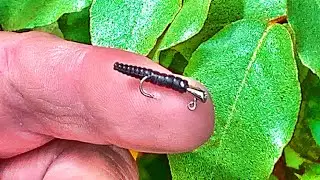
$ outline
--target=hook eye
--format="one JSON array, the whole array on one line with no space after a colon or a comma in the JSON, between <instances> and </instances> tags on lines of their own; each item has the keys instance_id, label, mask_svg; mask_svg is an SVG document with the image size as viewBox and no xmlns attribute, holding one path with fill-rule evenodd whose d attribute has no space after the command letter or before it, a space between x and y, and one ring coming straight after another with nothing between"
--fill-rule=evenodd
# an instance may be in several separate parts
<instances>
[{"instance_id":1,"label":"hook eye","mask_svg":"<svg viewBox=\"0 0 320 180\"><path fill-rule=\"evenodd\" d=\"M189 102L187 107L188 107L189 110L194 111L196 109L197 105L197 98L195 98L190 102Z\"/></svg>"},{"instance_id":2,"label":"hook eye","mask_svg":"<svg viewBox=\"0 0 320 180\"><path fill-rule=\"evenodd\" d=\"M146 92L143 88L143 83L149 78L151 78L151 76L145 76L145 77L141 79L139 87L139 89L141 93L142 94L147 97L152 98L154 98L154 95Z\"/></svg>"}]
</instances>

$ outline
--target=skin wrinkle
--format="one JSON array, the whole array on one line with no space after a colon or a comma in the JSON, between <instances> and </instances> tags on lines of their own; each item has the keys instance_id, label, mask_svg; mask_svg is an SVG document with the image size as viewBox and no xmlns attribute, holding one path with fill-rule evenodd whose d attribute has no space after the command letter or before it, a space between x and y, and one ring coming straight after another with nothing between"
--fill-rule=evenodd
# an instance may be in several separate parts
<instances>
[{"instance_id":1,"label":"skin wrinkle","mask_svg":"<svg viewBox=\"0 0 320 180\"><path fill-rule=\"evenodd\" d=\"M84 45L85 46L87 50L82 53L78 53L82 55L81 58L81 63L79 63L79 76L76 76L74 80L75 83L73 85L76 92L77 98L79 101L80 103L81 101L82 111L87 115L86 122L87 124L91 123L91 128L93 131L94 132L98 132L98 134L103 134L96 124L96 123L88 121L91 119L91 121L96 121L96 120L93 116L91 111L88 110L87 105L86 107L83 98L83 96L81 96L80 89L80 82L81 76L83 69L83 63L89 51L91 51L94 49L90 46ZM109 142L111 141L107 141L107 144L111 143ZM76 51L80 51L80 48L79 50Z\"/></svg>"},{"instance_id":2,"label":"skin wrinkle","mask_svg":"<svg viewBox=\"0 0 320 180\"><path fill-rule=\"evenodd\" d=\"M82 163L84 159L82 155L89 153L87 158L89 158L88 164L90 164L98 159L102 160L104 165L97 168L105 172L108 177L114 177L111 179L124 179L122 180L131 179L138 179L137 170L136 166L131 156L128 151L120 148L111 148L110 146L100 145L93 146L85 143L72 142L68 144L64 142L58 144L54 142L56 147L60 147L64 148L63 153L59 153L58 157L54 158L50 163L50 167L46 168L46 173L43 177L44 180L47 176L51 177L51 172L52 168L54 173L58 168L58 172L63 169L59 169L59 166L63 167L64 164L68 158L75 159L70 161L70 163L75 165L76 168L78 163ZM131 161L126 161L127 157L131 157ZM125 167L127 168L121 168L121 166ZM119 153L119 151L122 152L124 153ZM81 168L81 166L77 168Z\"/></svg>"},{"instance_id":3,"label":"skin wrinkle","mask_svg":"<svg viewBox=\"0 0 320 180\"><path fill-rule=\"evenodd\" d=\"M76 106L70 107L70 103L66 104L62 104L61 102L53 101L49 99L45 99L38 96L39 97L34 98L34 97L26 99L23 92L21 92L20 88L16 87L14 89L22 96L24 100L26 105L32 110L35 115L36 119L43 124L51 122L49 121L43 121L43 119L49 119L59 123L63 126L67 124L71 125L72 124L78 126L83 126L83 124L87 124L91 121L87 116L87 110L84 110L84 106L80 99L79 92L78 88L74 88L78 93L73 96L78 97L71 102ZM72 79L75 78L78 82L79 78L79 73L74 73L73 71L81 66L83 59L85 56L87 51L82 48L78 48L72 55L76 54L77 58L73 61L66 60L62 62L57 60L50 61L51 63L51 68L59 66L67 67L63 73L72 73ZM61 57L62 52L68 53L66 49L64 49L64 45L51 49L52 59L57 59L54 57ZM43 87L39 88L28 87L22 90L29 93L34 91L29 90L37 90L40 94L44 91ZM63 119L77 119L74 117L79 117L75 122L70 121L66 123L68 120ZM69 83L74 87L80 87L75 83ZM60 117L58 118L49 118L53 115ZM59 92L59 89L55 89L52 93ZM50 117L48 118L43 118L43 114ZM48 135L53 135L45 132L41 133ZM42 67L37 67L34 69L41 68ZM46 126L49 127L55 127L53 126ZM38 102L39 100L44 102ZM39 117L39 113L42 115ZM38 107L37 105L42 105ZM21 64L19 61L19 65ZM20 76L18 72L19 77Z\"/></svg>"},{"instance_id":4,"label":"skin wrinkle","mask_svg":"<svg viewBox=\"0 0 320 180\"><path fill-rule=\"evenodd\" d=\"M12 113L7 113L12 115L11 118L14 119L18 126L20 127L20 123L24 121L22 120L27 118L21 118L24 116L25 117L27 116L32 117L32 114L29 108L26 106L24 96L15 86L11 79L10 80L6 74L5 78L6 77L4 81L4 87L8 87L3 89L5 89L4 95L3 93L2 98L2 102L6 102L7 103L3 106L5 107L9 107L11 112ZM17 114L20 114L23 113L23 116L22 116L17 117ZM10 68L8 68L8 73L10 73ZM22 130L26 130L28 129L24 129ZM13 109L13 113L12 111Z\"/></svg>"},{"instance_id":5,"label":"skin wrinkle","mask_svg":"<svg viewBox=\"0 0 320 180\"><path fill-rule=\"evenodd\" d=\"M50 108L51 107L55 107L50 109L60 109L58 110L63 109L61 110L66 109L67 111L67 112L73 109L69 106L73 106L75 104L66 105L62 105L58 103L54 103L53 101L50 101L40 97L38 97L34 100L37 101L37 100L42 101L44 102L40 103L41 104L48 104ZM38 102L34 103L37 104L38 104Z\"/></svg>"},{"instance_id":6,"label":"skin wrinkle","mask_svg":"<svg viewBox=\"0 0 320 180\"><path fill-rule=\"evenodd\" d=\"M102 149L101 147L97 147L96 149L95 147L95 151L99 153L100 156L101 154L106 161L108 165L114 167L112 168L105 166L103 166L102 169L110 175L114 176L117 175L114 179L124 179L125 175L122 173L121 173L120 165L117 163L122 161L117 161L117 159L115 158L119 158L113 155L117 152L110 150L109 146L108 149ZM121 178L119 177L120 175L121 177ZM121 165L123 165L122 163Z\"/></svg>"},{"instance_id":7,"label":"skin wrinkle","mask_svg":"<svg viewBox=\"0 0 320 180\"><path fill-rule=\"evenodd\" d=\"M99 149L99 152L103 154L104 158L108 160L106 161L113 166L115 167L112 169L104 167L104 171L108 172L110 174L115 175L117 176L113 178L116 179L127 179L125 178L126 176L121 172L123 172L121 166L117 163L120 161L117 161L116 157L119 158L121 158L123 161L122 157L117 154L115 154L119 156L118 157L113 154L117 152L116 151L112 151L109 149L106 151L101 151L101 149ZM121 164L122 166L124 165L122 164Z\"/></svg>"},{"instance_id":8,"label":"skin wrinkle","mask_svg":"<svg viewBox=\"0 0 320 180\"><path fill-rule=\"evenodd\" d=\"M60 148L66 145L66 141L58 141L56 140L43 146L43 147L35 149L31 151L12 158L13 159L4 160L4 161L0 163L0 167L2 166L2 168L0 168L0 174L0 179L4 179L6 178L2 177L1 176L7 175L2 172L4 172L10 175L10 172L14 172L16 173L12 175L14 176L19 176L20 174L20 170L24 171L23 170L16 167L22 167L19 165L20 161L25 161L25 160L29 161L34 162L34 158L35 159L39 160L39 163L41 163L45 162L37 172L32 172L35 174L40 173L38 174L41 174L36 176L41 176L45 175L47 171L49 166L62 154L65 149L66 148ZM43 160L45 161L42 161L40 157L44 155L44 151L47 155ZM28 168L32 168L33 167L28 164ZM37 164L30 164L35 166L39 165Z\"/></svg>"},{"instance_id":9,"label":"skin wrinkle","mask_svg":"<svg viewBox=\"0 0 320 180\"><path fill-rule=\"evenodd\" d=\"M88 120L80 120L79 122L79 119L86 119L86 118L75 116L74 117L70 116L63 116L57 117L54 115L49 115L45 113L36 113L38 118L43 120L41 121L49 123L52 125L47 127L57 127L55 128L50 128L50 130L43 130L45 131L37 130L42 134L49 136L53 136L57 138L61 138L64 139L65 134L71 133L70 134L70 136L74 136L71 134L75 134L75 136L77 136L77 132L81 132L85 131L93 136L97 136L97 133L92 127ZM82 141L86 142L88 141L84 140ZM103 143L106 144L110 144L108 143ZM103 144L101 143L100 143L98 144ZM44 114L42 115L39 114ZM73 131L72 133L70 132Z\"/></svg>"},{"instance_id":10,"label":"skin wrinkle","mask_svg":"<svg viewBox=\"0 0 320 180\"><path fill-rule=\"evenodd\" d=\"M42 128L45 127L55 127L53 126L48 126L44 124L43 118L37 118L36 114L39 109L33 107L32 103L27 102L34 101L38 101L40 98L28 100L27 101L25 96L15 84L11 78L10 74L13 69L8 67L12 67L12 63L9 62L7 67L8 71L0 73L5 75L1 77L6 85L5 87L10 87L3 89L4 93L3 92L1 104L3 104L3 107L9 107L13 112L6 114L11 114L11 119L16 119L12 122L16 122L16 126L20 131L29 133L33 134L35 133L34 128L30 128L31 126L34 127L33 125L41 123L41 128L37 128L47 133L42 133L44 138L48 135L53 135L52 130L48 131L48 128ZM46 111L47 115L51 115L62 114L57 112L50 113L52 109L56 110L60 108L59 105L61 104L54 104L50 100L41 99L49 104L50 104L49 111ZM64 117L70 113L71 107L63 106L67 108L61 108L66 112L62 112L63 115L61 119L65 119ZM17 53L11 53L16 51L11 48L6 48L6 55L10 51L10 59L14 59L12 55ZM87 118L80 117L77 121L72 121L78 126L85 126L78 123L80 119L85 120L85 124L89 123L88 122ZM86 51L77 50L78 56L83 58ZM43 88L33 88L31 87L25 90L27 91L34 90L40 90ZM79 117L75 111L70 119L76 119L75 116ZM77 61L82 62L81 58L78 58ZM68 70L72 69L71 66L68 66ZM86 113L81 110L78 110L84 114ZM67 124L63 123L60 120L59 124ZM56 118L50 118L51 120L54 119L56 120ZM34 103L37 104L44 104L42 103ZM5 102L5 104L2 103Z\"/></svg>"},{"instance_id":11,"label":"skin wrinkle","mask_svg":"<svg viewBox=\"0 0 320 180\"><path fill-rule=\"evenodd\" d=\"M89 100L84 100L85 97L82 94L81 96L81 92L82 88L81 87L83 82L81 81L82 79L82 75L83 75L87 74L83 71L85 70L84 65L84 60L89 58L89 52L92 52L96 50L90 46L87 46L85 45L87 49L83 55L82 58L82 62L80 65L79 77L75 79L75 85L78 97L80 102L82 102L83 106L83 108L90 119L94 120L96 122L102 122L102 121L106 122L110 122L107 118L103 119L98 116L96 116L92 113L94 113L92 110L90 111L88 106L87 106L85 102ZM112 131L113 131L110 125L107 125L107 123L105 123L106 128L102 129L98 127L100 125L98 124L93 122L92 125L92 130L98 134L102 134L100 135L104 137L103 143L109 144L113 141L109 138L108 133ZM100 47L95 47L98 48ZM106 107L101 107L104 108Z\"/></svg>"},{"instance_id":12,"label":"skin wrinkle","mask_svg":"<svg viewBox=\"0 0 320 180\"><path fill-rule=\"evenodd\" d=\"M2 109L3 113L10 111L9 112L11 113L5 113L7 114L11 114L11 117L8 119L14 119L14 122L16 122L16 125L19 126L21 122L24 122L23 119L28 119L25 117L30 117L30 119L33 118L33 114L30 111L28 107L24 105L24 99L22 94L18 92L16 88L10 83L9 82L9 87L11 90L6 91L2 97L2 101L0 102L4 102L6 103L2 106L4 107L8 107L6 109ZM12 103L14 102L18 102L18 104ZM16 99L11 99L14 98ZM27 129L22 129L25 130Z\"/></svg>"},{"instance_id":13,"label":"skin wrinkle","mask_svg":"<svg viewBox=\"0 0 320 180\"><path fill-rule=\"evenodd\" d=\"M66 129L72 130L73 128L80 129L77 127L87 127L85 131L92 133L99 134L99 133L104 134L105 129L103 130L97 127L96 120L89 117L92 116L91 112L86 109L82 102L83 102L80 95L79 85L80 73L72 73L74 79L75 77L75 83L70 83L77 93L73 95L77 98L73 103L78 105L78 107L74 108L74 112L70 114L70 107L57 103L53 103L54 101L49 100L37 97L26 100L26 98L19 88L14 85L14 83L10 83L12 88L20 96L21 102L23 101L24 106L28 107L28 112L32 112L35 117L31 125L36 122L40 122L43 127L57 127L52 125L48 125L54 121L59 123L58 127L62 125L63 130L67 128L63 126L70 126ZM38 128L36 129L32 128L28 128L28 131L32 132L36 132L40 131L42 134L50 136L60 134L62 135L68 132L58 133L59 128L52 129L48 131L48 128ZM77 61L77 67L81 70L83 59L85 57L88 50L84 50L84 48L77 48L76 52L77 56L72 64ZM40 92L42 88L38 88L28 87L25 91L36 90ZM70 71L74 65L69 65L66 71ZM104 142L109 145L110 141L105 138ZM61 119L53 118L49 118L54 115L56 115ZM34 105L40 104L42 108L35 107ZM42 100L47 103L40 103L36 101ZM71 119L77 119L74 117L78 117L78 119L74 121L68 121ZM92 49L90 46L86 46L89 50ZM42 115L39 118L39 110ZM50 117L48 118L44 118L45 115ZM12 95L12 91L7 93ZM77 113L83 114L78 116ZM58 107L66 107L66 109ZM8 80L12 82L11 78ZM55 91L58 92L57 88ZM16 106L20 106L21 104ZM103 121L102 119L99 121Z\"/></svg>"},{"instance_id":14,"label":"skin wrinkle","mask_svg":"<svg viewBox=\"0 0 320 180\"><path fill-rule=\"evenodd\" d=\"M6 98L6 100L2 102L8 102L5 106L9 107L12 110L16 110L12 113L9 114L15 115L20 114L24 114L18 117L13 117L11 118L16 119L17 124L20 125L20 121L21 122L25 124L29 124L25 121L28 119L32 119L33 122L36 118L35 117L34 111L33 113L31 109L30 111L30 107L26 106L25 99L22 93L14 86L12 82L10 83L9 83L12 90L11 92L7 92L8 94L3 96L7 97ZM19 104L18 104L13 103L18 101L14 100L10 101L11 98L9 97L14 97L14 94L20 99ZM31 133L35 133L32 130L25 126L22 127L24 127L23 130ZM42 122L44 121L37 121L37 124L41 123L41 128L43 128L45 127L43 123ZM22 118L24 117L31 117L29 118Z\"/></svg>"},{"instance_id":15,"label":"skin wrinkle","mask_svg":"<svg viewBox=\"0 0 320 180\"><path fill-rule=\"evenodd\" d=\"M109 145L107 150L99 149L100 153L106 158L112 161L110 162L109 160L108 162L113 164L116 170L116 174L115 172L111 173L116 176L115 179L124 179L122 180L129 179L138 179L137 168L135 163L133 163L134 161L132 157L127 150L122 149L118 147L116 148L115 149L113 145ZM123 162L125 163L120 163L119 165L119 162ZM129 160L130 158L130 162ZM133 164L133 168L132 166Z\"/></svg>"},{"instance_id":16,"label":"skin wrinkle","mask_svg":"<svg viewBox=\"0 0 320 180\"><path fill-rule=\"evenodd\" d=\"M110 162L108 163L112 165L109 165L109 167L103 167L103 170L110 175L114 176L113 177L113 179L122 179L120 180L124 179L124 175L121 173L120 173L116 162L114 162L114 161L109 154L107 157L105 154L104 157L106 160L106 161ZM109 168L111 167L110 166L112 167L114 168ZM110 163L111 162L113 163Z\"/></svg>"},{"instance_id":17,"label":"skin wrinkle","mask_svg":"<svg viewBox=\"0 0 320 180\"><path fill-rule=\"evenodd\" d=\"M121 161L124 161L125 163L121 165L120 166L117 162L118 167L121 173L122 172L128 172L130 169L130 165L129 167L130 162L133 162L134 160L132 156L127 152L129 151L123 151L125 150L121 149L120 148L113 145L109 145L110 149L120 157ZM137 171L137 166L135 166L135 167ZM105 153L104 150L103 152ZM124 176L126 177L125 174Z\"/></svg>"},{"instance_id":18,"label":"skin wrinkle","mask_svg":"<svg viewBox=\"0 0 320 180\"><path fill-rule=\"evenodd\" d=\"M5 71L6 72L8 69L8 54L6 48L1 46L0 49L0 75L3 75Z\"/></svg>"},{"instance_id":19,"label":"skin wrinkle","mask_svg":"<svg viewBox=\"0 0 320 180\"><path fill-rule=\"evenodd\" d=\"M44 170L42 175L41 176L42 178L40 179L44 179L47 173L56 160L60 158L59 157L63 154L65 149L64 148L62 149L61 150L56 156L53 156L55 157L51 159L48 165L45 170Z\"/></svg>"},{"instance_id":20,"label":"skin wrinkle","mask_svg":"<svg viewBox=\"0 0 320 180\"><path fill-rule=\"evenodd\" d=\"M69 125L79 126L82 124L77 122L78 121L73 121L65 120L67 121L62 121L62 119L66 119L74 117L76 119L81 119L83 118L79 115L75 115L77 114L71 116L69 115L56 115L53 113L43 112L38 111L36 112L35 113L37 118L38 116L38 119L42 119L46 118L49 119L49 123L50 121L54 121L58 123L64 125L66 125L71 126Z\"/></svg>"}]
</instances>

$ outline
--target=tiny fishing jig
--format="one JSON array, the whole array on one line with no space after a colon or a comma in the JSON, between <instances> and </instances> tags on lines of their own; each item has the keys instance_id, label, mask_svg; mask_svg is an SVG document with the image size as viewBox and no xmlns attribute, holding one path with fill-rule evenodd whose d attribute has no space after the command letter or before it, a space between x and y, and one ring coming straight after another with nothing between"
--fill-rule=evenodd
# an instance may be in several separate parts
<instances>
[{"instance_id":1,"label":"tiny fishing jig","mask_svg":"<svg viewBox=\"0 0 320 180\"><path fill-rule=\"evenodd\" d=\"M116 62L114 65L114 70L115 70L124 74L135 78L140 79L140 83L139 88L140 92L145 96L150 98L154 98L154 95L147 93L143 88L143 84L145 81L154 84L172 89L181 93L185 93L187 92L191 93L194 97L194 99L189 103L188 104L188 109L192 111L196 109L197 105L197 101L199 100L204 103L207 101L208 95L206 91L189 86L188 81L182 79L182 78L171 75L166 74L155 71L154 70L136 66Z\"/></svg>"}]
</instances>

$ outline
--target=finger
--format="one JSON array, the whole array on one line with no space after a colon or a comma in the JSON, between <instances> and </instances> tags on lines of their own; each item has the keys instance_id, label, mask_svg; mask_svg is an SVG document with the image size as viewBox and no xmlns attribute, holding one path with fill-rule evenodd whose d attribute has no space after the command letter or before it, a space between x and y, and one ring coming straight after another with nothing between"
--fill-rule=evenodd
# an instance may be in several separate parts
<instances>
[{"instance_id":1,"label":"finger","mask_svg":"<svg viewBox=\"0 0 320 180\"><path fill-rule=\"evenodd\" d=\"M16 35L15 39L5 40L5 47L2 56L6 58L1 69L2 73L2 102L4 107L11 107L3 113L2 123L13 123L18 126L19 131L66 139L102 144L110 143L124 148L157 153L183 152L196 148L205 142L211 134L213 129L213 105L210 99L205 103L199 103L195 111L188 110L186 106L193 97L189 94L182 94L169 89L157 86L150 83L145 83L144 88L156 95L157 99L146 98L138 90L139 80L127 76L113 70L113 66L116 61L147 67L163 72L168 71L144 57L135 54L114 49L93 47L65 41L42 33L25 33L21 35ZM19 118L12 117L12 114L20 114Z\"/></svg>"},{"instance_id":2,"label":"finger","mask_svg":"<svg viewBox=\"0 0 320 180\"><path fill-rule=\"evenodd\" d=\"M98 179L124 179L138 179L138 174L136 165L132 157L128 151L111 145L112 146L95 145L71 141L59 140L55 140L42 147L10 159L4 160L0 163L0 179L35 179L33 180L42 179L46 180L55 179Z\"/></svg>"}]
</instances>

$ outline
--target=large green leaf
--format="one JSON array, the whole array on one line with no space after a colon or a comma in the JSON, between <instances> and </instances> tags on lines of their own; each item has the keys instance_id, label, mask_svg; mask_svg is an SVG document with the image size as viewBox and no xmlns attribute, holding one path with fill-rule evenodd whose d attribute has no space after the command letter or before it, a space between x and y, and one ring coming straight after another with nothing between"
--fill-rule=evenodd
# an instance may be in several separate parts
<instances>
[{"instance_id":1,"label":"large green leaf","mask_svg":"<svg viewBox=\"0 0 320 180\"><path fill-rule=\"evenodd\" d=\"M80 12L69 13L62 16L59 20L59 26L63 34L65 39L68 40L83 43L90 44L89 20L89 7L84 9Z\"/></svg>"},{"instance_id":2,"label":"large green leaf","mask_svg":"<svg viewBox=\"0 0 320 180\"><path fill-rule=\"evenodd\" d=\"M180 0L120 0L116 1L94 0L91 10L91 19L90 28L92 44L100 46L119 48L144 55L147 55L153 48L157 41L157 38L163 33L166 28L173 20L176 14L179 12L181 3Z\"/></svg>"},{"instance_id":3,"label":"large green leaf","mask_svg":"<svg viewBox=\"0 0 320 180\"><path fill-rule=\"evenodd\" d=\"M182 43L173 48L175 49L185 56L186 59L189 59L194 51L202 42L207 40L226 25L230 24L230 23L243 18L248 19L258 19L268 21L286 15L286 0L243 0L239 1L229 0L213 0L209 10L208 17L201 32L189 40Z\"/></svg>"},{"instance_id":4,"label":"large green leaf","mask_svg":"<svg viewBox=\"0 0 320 180\"><path fill-rule=\"evenodd\" d=\"M296 43L298 54L304 65L305 65L309 68L316 74L320 77L320 50L319 46L320 42L320 0L307 0L309 1L301 0L288 0L288 20L293 29L295 33L296 39Z\"/></svg>"},{"instance_id":5,"label":"large green leaf","mask_svg":"<svg viewBox=\"0 0 320 180\"><path fill-rule=\"evenodd\" d=\"M174 179L267 179L271 173L274 165L282 153L284 147L292 136L299 111L301 98L296 63L294 59L293 50L290 34L282 25L276 24L267 25L259 21L247 20L241 20L227 27L199 47L193 55L185 71L185 76L190 76L203 82L210 92L215 103L216 119L216 126L214 134L205 145L191 153L170 156L171 169Z\"/></svg>"},{"instance_id":6,"label":"large green leaf","mask_svg":"<svg viewBox=\"0 0 320 180\"><path fill-rule=\"evenodd\" d=\"M0 0L0 23L4 30L12 31L16 30L25 29L31 29L40 26L44 26L52 23L58 20L60 16L61 16L65 13L76 12L80 11L84 8L89 6L92 0Z\"/></svg>"}]
</instances>

